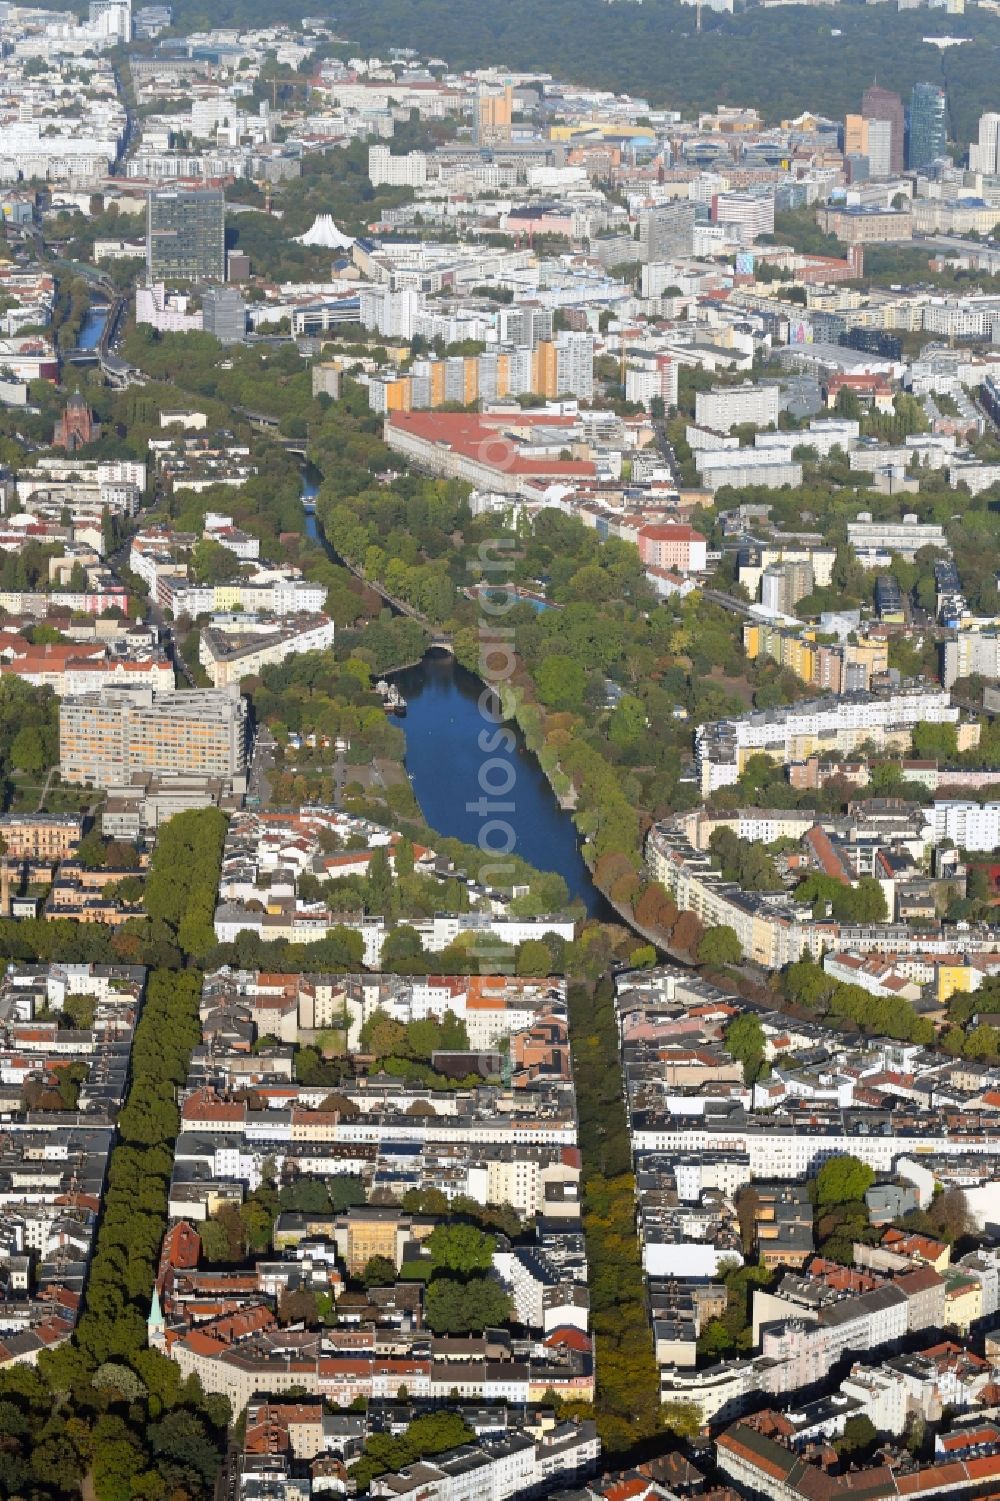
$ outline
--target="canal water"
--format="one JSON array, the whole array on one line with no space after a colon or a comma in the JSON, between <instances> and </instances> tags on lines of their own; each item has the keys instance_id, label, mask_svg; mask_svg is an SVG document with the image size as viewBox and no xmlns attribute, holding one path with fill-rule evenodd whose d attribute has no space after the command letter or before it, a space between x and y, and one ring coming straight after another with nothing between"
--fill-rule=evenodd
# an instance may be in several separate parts
<instances>
[{"instance_id":1,"label":"canal water","mask_svg":"<svg viewBox=\"0 0 1000 1501\"><path fill-rule=\"evenodd\" d=\"M406 735L405 764L423 814L433 830L475 846L491 814L483 815L478 807L484 795L481 773L489 785L490 773L482 770L494 757L479 744L482 731L492 741L498 731L479 709L483 683L448 656L432 653L417 666L392 676L407 701L407 715L399 722ZM493 754L502 761L509 760L514 779L508 793L488 796L488 801L513 805L495 817L508 823L515 833L513 852L537 868L562 874L572 897L582 899L589 914L609 919L614 915L593 882L580 850L577 833L570 814L562 810L534 754L528 750L519 731L510 725L516 744L508 758L505 745ZM491 843L501 844L500 834L487 836Z\"/></svg>"},{"instance_id":2,"label":"canal water","mask_svg":"<svg viewBox=\"0 0 1000 1501\"><path fill-rule=\"evenodd\" d=\"M479 710L482 682L448 656L433 653L416 666L392 676L408 703L406 716L397 721L406 736L405 764L416 797L429 826L443 835L477 846L485 821L476 806L484 795L479 774L491 754L480 749L480 733L497 733ZM617 917L593 881L581 851L576 828L569 813L562 810L534 754L526 746L519 730L510 725L516 743L510 759L515 778L509 793L490 800L514 804L511 811L496 815L508 821L515 833L513 852L540 870L559 872L565 880L572 898L581 899L590 915L612 922ZM302 497L306 507L306 532L312 539L322 541L311 506L317 492L319 476L306 466L302 475Z\"/></svg>"},{"instance_id":3,"label":"canal water","mask_svg":"<svg viewBox=\"0 0 1000 1501\"><path fill-rule=\"evenodd\" d=\"M92 307L88 308L84 317L78 341L78 348L83 349L94 349L100 341L108 316L108 308L101 306Z\"/></svg>"}]
</instances>

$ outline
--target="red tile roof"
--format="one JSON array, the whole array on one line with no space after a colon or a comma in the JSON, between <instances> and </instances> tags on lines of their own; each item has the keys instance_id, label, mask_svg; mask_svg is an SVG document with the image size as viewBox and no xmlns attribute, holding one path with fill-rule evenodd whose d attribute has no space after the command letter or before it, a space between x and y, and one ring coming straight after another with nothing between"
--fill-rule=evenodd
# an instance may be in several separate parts
<instances>
[{"instance_id":1,"label":"red tile roof","mask_svg":"<svg viewBox=\"0 0 1000 1501\"><path fill-rule=\"evenodd\" d=\"M409 433L429 443L443 445L491 467L527 478L557 478L570 479L593 478L597 471L591 461L525 457L519 444L508 435L508 430L522 420L536 427L541 420L548 425L561 424L569 432L573 420L558 416L491 419L480 414L429 412L392 412L387 419L387 428Z\"/></svg>"},{"instance_id":2,"label":"red tile roof","mask_svg":"<svg viewBox=\"0 0 1000 1501\"><path fill-rule=\"evenodd\" d=\"M687 524L677 523L654 523L642 526L641 535L650 540L701 542L706 541L705 536Z\"/></svg>"}]
</instances>

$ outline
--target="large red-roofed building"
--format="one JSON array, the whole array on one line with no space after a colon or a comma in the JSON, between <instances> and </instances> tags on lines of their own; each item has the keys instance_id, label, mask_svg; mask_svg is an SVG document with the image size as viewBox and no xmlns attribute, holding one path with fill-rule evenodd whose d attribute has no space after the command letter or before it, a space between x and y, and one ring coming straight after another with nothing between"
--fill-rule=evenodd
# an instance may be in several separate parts
<instances>
[{"instance_id":1,"label":"large red-roofed building","mask_svg":"<svg viewBox=\"0 0 1000 1501\"><path fill-rule=\"evenodd\" d=\"M410 457L415 463L443 477L461 479L479 488L510 494L524 494L540 499L551 486L593 482L597 471L591 461L560 457L574 437L578 419L572 414L490 414L417 411L390 413L385 422L384 435L387 446Z\"/></svg>"}]
</instances>

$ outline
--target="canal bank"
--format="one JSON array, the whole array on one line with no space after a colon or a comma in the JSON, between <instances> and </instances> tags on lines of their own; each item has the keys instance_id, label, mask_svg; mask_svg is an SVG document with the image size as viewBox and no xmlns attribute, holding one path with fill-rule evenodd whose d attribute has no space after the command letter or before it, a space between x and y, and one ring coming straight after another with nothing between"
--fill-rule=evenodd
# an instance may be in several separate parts
<instances>
[{"instance_id":1,"label":"canal bank","mask_svg":"<svg viewBox=\"0 0 1000 1501\"><path fill-rule=\"evenodd\" d=\"M407 714L399 723L406 739L405 766L415 795L428 825L441 834L478 847L486 825L494 817L509 826L513 853L540 870L556 872L565 880L572 898L582 901L590 917L619 922L618 914L592 880L571 815L562 808L535 754L529 750L518 727L512 723L500 728L484 716L479 703L485 684L447 654L431 651L420 663L389 674L407 700ZM321 477L307 465L301 475L307 535L321 544L334 561L341 561L319 527L313 506ZM484 787L502 769L494 763L506 762L503 792L497 785Z\"/></svg>"}]
</instances>

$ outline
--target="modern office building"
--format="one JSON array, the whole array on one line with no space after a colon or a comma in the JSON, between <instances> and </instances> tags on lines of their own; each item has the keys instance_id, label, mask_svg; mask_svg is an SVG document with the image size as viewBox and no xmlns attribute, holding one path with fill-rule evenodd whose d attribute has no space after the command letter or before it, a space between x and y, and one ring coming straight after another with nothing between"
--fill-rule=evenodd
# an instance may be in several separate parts
<instances>
[{"instance_id":1,"label":"modern office building","mask_svg":"<svg viewBox=\"0 0 1000 1501\"><path fill-rule=\"evenodd\" d=\"M772 193L730 192L714 196L712 202L712 220L745 242L765 234L772 234L774 230L775 199Z\"/></svg>"},{"instance_id":2,"label":"modern office building","mask_svg":"<svg viewBox=\"0 0 1000 1501\"><path fill-rule=\"evenodd\" d=\"M848 114L845 119L844 140L844 157L850 156L867 158L868 153L867 122L861 114Z\"/></svg>"},{"instance_id":3,"label":"modern office building","mask_svg":"<svg viewBox=\"0 0 1000 1501\"><path fill-rule=\"evenodd\" d=\"M892 122L882 119L874 119L866 122L868 150L867 156L869 178L875 180L883 180L893 176L892 155L894 142Z\"/></svg>"},{"instance_id":4,"label":"modern office building","mask_svg":"<svg viewBox=\"0 0 1000 1501\"><path fill-rule=\"evenodd\" d=\"M914 85L911 95L908 144L908 165L911 170L924 167L946 154L946 96L944 90L937 85L929 82L919 82Z\"/></svg>"},{"instance_id":5,"label":"modern office building","mask_svg":"<svg viewBox=\"0 0 1000 1501\"><path fill-rule=\"evenodd\" d=\"M182 691L161 696L148 689L133 691L113 689L66 698L60 705L60 773L65 782L102 787L128 785L136 774L181 774L223 779L229 786L246 775L248 752L247 705L236 687L224 689Z\"/></svg>"},{"instance_id":6,"label":"modern office building","mask_svg":"<svg viewBox=\"0 0 1000 1501\"><path fill-rule=\"evenodd\" d=\"M663 262L691 256L693 252L696 210L694 202L689 200L676 200L639 213L639 259L647 263Z\"/></svg>"},{"instance_id":7,"label":"modern office building","mask_svg":"<svg viewBox=\"0 0 1000 1501\"><path fill-rule=\"evenodd\" d=\"M244 343L246 335L246 303L237 288L226 286L207 288L202 298L204 327L205 332L211 333L224 344Z\"/></svg>"},{"instance_id":8,"label":"modern office building","mask_svg":"<svg viewBox=\"0 0 1000 1501\"><path fill-rule=\"evenodd\" d=\"M985 113L980 117L978 127L978 141L969 146L969 169L991 176L997 175L1000 164L1000 113Z\"/></svg>"},{"instance_id":9,"label":"modern office building","mask_svg":"<svg viewBox=\"0 0 1000 1501\"><path fill-rule=\"evenodd\" d=\"M894 575L886 573L876 576L874 588L874 598L877 617L882 622L901 625L905 623L906 615L904 602L900 586Z\"/></svg>"},{"instance_id":10,"label":"modern office building","mask_svg":"<svg viewBox=\"0 0 1000 1501\"><path fill-rule=\"evenodd\" d=\"M858 153L853 152L845 154L844 158L846 179L848 185L853 185L868 181L870 177L869 159L866 153Z\"/></svg>"},{"instance_id":11,"label":"modern office building","mask_svg":"<svg viewBox=\"0 0 1000 1501\"><path fill-rule=\"evenodd\" d=\"M904 165L904 111L902 101L898 94L874 84L864 92L862 99L862 117L869 122L879 120L888 122L891 128L890 137L889 162L890 174L895 175L902 172Z\"/></svg>"},{"instance_id":12,"label":"modern office building","mask_svg":"<svg viewBox=\"0 0 1000 1501\"><path fill-rule=\"evenodd\" d=\"M500 92L485 83L480 86L474 106L474 139L477 146L511 141L514 108L512 84L507 81Z\"/></svg>"},{"instance_id":13,"label":"modern office building","mask_svg":"<svg viewBox=\"0 0 1000 1501\"><path fill-rule=\"evenodd\" d=\"M159 190L149 193L147 212L147 270L151 282L165 282L181 280L225 281L225 200L221 188Z\"/></svg>"},{"instance_id":14,"label":"modern office building","mask_svg":"<svg viewBox=\"0 0 1000 1501\"><path fill-rule=\"evenodd\" d=\"M92 30L103 40L118 44L126 44L132 40L132 23L131 0L90 0L89 11L89 23Z\"/></svg>"}]
</instances>

